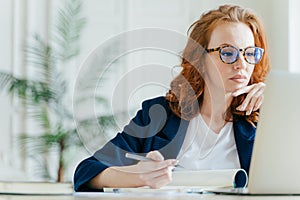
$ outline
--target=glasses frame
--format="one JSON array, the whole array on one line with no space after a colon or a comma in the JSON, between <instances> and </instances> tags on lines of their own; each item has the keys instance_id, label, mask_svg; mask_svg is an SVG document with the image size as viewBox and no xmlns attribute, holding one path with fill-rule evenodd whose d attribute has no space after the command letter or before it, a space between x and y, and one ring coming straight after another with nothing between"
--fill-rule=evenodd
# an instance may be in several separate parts
<instances>
[{"instance_id":1,"label":"glasses frame","mask_svg":"<svg viewBox=\"0 0 300 200\"><path fill-rule=\"evenodd\" d=\"M263 56L264 50L263 48L258 47L254 46L250 46L243 49L239 49L231 45L225 45L223 46L222 46L214 48L208 49L204 49L208 52L206 53L209 53L217 51L219 52L219 57L223 63L228 64L232 64L236 62L238 60L239 54L237 54L236 59L232 62L229 63L224 61L222 58L221 54L221 50L226 47L231 47L235 49L239 52L243 52L243 54L242 54L246 62L250 64L258 64L261 60ZM245 51L250 48L257 48L261 50L262 54L262 56L257 63L253 63L249 62L246 56L245 55Z\"/></svg>"}]
</instances>

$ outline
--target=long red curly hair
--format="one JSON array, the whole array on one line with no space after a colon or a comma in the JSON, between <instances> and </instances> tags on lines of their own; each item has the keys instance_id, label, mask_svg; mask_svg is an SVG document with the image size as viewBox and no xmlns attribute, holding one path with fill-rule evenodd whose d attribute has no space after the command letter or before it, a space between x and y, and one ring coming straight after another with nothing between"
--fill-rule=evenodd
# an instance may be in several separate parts
<instances>
[{"instance_id":1,"label":"long red curly hair","mask_svg":"<svg viewBox=\"0 0 300 200\"><path fill-rule=\"evenodd\" d=\"M264 49L265 50L262 58L260 62L256 64L251 78L249 82L249 85L260 82L264 82L269 71L270 65L268 50L266 36L262 23L255 13L248 9L245 9L236 5L222 5L217 9L209 11L203 14L200 19L195 22L190 26L189 31L192 30L189 35L187 44L182 54L182 58L181 65L182 69L179 75L171 82L170 89L166 94L166 98L169 102L170 107L173 112L182 119L189 120L199 114L199 107L201 106L203 99L203 94L205 82L200 73L204 70L202 62L204 57L207 52L205 50L209 43L212 31L221 23L228 22L240 22L246 24L251 30L254 37L255 45ZM248 122L255 126L258 121L259 112L255 111L249 115L245 115L245 112L237 111L236 107L242 103L246 96L246 94L234 98L225 115L225 120L227 121L234 120L240 117L245 117Z\"/></svg>"}]
</instances>

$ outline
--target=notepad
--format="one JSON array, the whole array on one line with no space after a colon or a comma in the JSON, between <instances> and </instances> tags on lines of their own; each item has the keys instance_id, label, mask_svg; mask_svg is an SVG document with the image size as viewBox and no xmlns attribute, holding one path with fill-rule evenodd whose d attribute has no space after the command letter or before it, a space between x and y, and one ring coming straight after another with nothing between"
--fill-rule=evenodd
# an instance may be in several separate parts
<instances>
[{"instance_id":1,"label":"notepad","mask_svg":"<svg viewBox=\"0 0 300 200\"><path fill-rule=\"evenodd\" d=\"M229 187L227 186L236 187L246 187L248 181L248 177L246 171L243 169L221 169L217 170L210 170L188 171L174 171L173 174L173 181L168 185L177 186L188 186L219 187Z\"/></svg>"},{"instance_id":2,"label":"notepad","mask_svg":"<svg viewBox=\"0 0 300 200\"><path fill-rule=\"evenodd\" d=\"M211 170L189 171L174 171L172 175L172 182L166 186L158 189L152 189L148 187L128 188L104 188L104 192L112 192L116 193L129 192L135 192L150 193L154 192L165 193L202 193L205 189L212 188L235 187L246 187L248 180L247 173L242 169L224 169L220 170Z\"/></svg>"}]
</instances>

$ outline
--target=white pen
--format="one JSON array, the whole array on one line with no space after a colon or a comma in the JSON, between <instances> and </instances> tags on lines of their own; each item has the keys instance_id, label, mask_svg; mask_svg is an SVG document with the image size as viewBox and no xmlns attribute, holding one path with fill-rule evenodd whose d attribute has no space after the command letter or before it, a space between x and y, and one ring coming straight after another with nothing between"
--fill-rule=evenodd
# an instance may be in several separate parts
<instances>
[{"instance_id":1,"label":"white pen","mask_svg":"<svg viewBox=\"0 0 300 200\"><path fill-rule=\"evenodd\" d=\"M153 161L153 159L146 157L131 153L127 153L126 152L125 157L128 158L140 161Z\"/></svg>"},{"instance_id":2,"label":"white pen","mask_svg":"<svg viewBox=\"0 0 300 200\"><path fill-rule=\"evenodd\" d=\"M154 161L153 159L143 156L142 156L135 154L131 153L127 153L126 152L125 157L128 158L140 161ZM180 170L184 170L184 167L181 166L177 164L178 165L173 166L175 167L172 171L176 170L177 172L178 168Z\"/></svg>"}]
</instances>

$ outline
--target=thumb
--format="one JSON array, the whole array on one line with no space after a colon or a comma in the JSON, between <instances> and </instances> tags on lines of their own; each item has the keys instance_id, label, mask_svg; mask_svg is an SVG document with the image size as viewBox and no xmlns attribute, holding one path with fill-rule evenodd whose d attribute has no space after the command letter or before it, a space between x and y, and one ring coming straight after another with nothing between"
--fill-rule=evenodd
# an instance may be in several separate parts
<instances>
[{"instance_id":1,"label":"thumb","mask_svg":"<svg viewBox=\"0 0 300 200\"><path fill-rule=\"evenodd\" d=\"M164 159L163 155L158 151L151 151L145 156L148 157L155 161L163 161Z\"/></svg>"}]
</instances>

